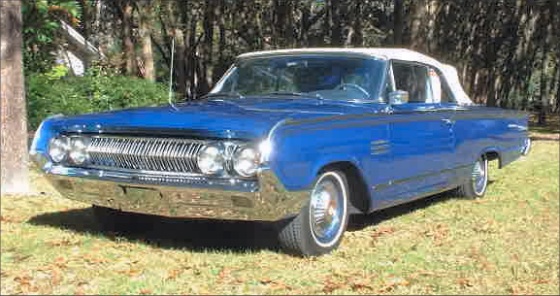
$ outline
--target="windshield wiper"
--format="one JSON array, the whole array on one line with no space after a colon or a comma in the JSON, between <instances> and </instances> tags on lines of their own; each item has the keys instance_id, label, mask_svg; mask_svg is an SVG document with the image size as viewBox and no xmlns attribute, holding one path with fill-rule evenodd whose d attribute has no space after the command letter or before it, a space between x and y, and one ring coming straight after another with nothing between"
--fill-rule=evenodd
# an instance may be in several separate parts
<instances>
[{"instance_id":1,"label":"windshield wiper","mask_svg":"<svg viewBox=\"0 0 560 296\"><path fill-rule=\"evenodd\" d=\"M216 93L209 93L199 98L202 99L212 98L219 97L231 97L233 96L239 99L243 99L245 97L239 93L235 92L218 92Z\"/></svg>"},{"instance_id":2,"label":"windshield wiper","mask_svg":"<svg viewBox=\"0 0 560 296\"><path fill-rule=\"evenodd\" d=\"M263 94L263 95L267 95L286 96L293 96L302 97L313 98L317 98L322 100L323 98L320 94L316 94L314 95L306 93L297 92L281 91L274 91L276 92L272 92Z\"/></svg>"}]
</instances>

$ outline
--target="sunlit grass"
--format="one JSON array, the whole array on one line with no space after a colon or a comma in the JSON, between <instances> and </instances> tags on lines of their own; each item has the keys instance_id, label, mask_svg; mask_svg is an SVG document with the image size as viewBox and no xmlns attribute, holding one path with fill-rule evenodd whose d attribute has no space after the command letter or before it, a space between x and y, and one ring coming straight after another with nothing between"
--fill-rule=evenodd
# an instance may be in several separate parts
<instances>
[{"instance_id":1,"label":"sunlit grass","mask_svg":"<svg viewBox=\"0 0 560 296\"><path fill-rule=\"evenodd\" d=\"M366 217L354 217L352 225L339 249L329 256L305 259L289 256L278 251L268 224L165 220L152 232L141 235L117 236L99 231L87 205L60 198L42 178L33 173L33 181L37 194L32 196L1 196L1 293L62 294L84 293L89 294L201 294L320 294L324 293L371 294L383 293L398 294L559 294L559 143L554 141L536 141L531 154L500 170L493 163L489 191L484 199L473 201L459 199L449 194L430 198Z\"/></svg>"}]
</instances>

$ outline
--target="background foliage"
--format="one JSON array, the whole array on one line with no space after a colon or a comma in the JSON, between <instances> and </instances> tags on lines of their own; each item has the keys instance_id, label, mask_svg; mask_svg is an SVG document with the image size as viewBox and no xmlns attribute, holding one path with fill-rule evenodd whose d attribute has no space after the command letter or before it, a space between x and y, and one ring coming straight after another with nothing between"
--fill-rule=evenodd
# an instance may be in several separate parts
<instances>
[{"instance_id":1,"label":"background foliage","mask_svg":"<svg viewBox=\"0 0 560 296\"><path fill-rule=\"evenodd\" d=\"M92 68L84 77L66 77L67 69L63 66L56 66L52 71L42 74L32 74L28 76L26 81L27 85L28 119L29 125L35 129L45 117L56 114L76 114L132 107L162 104L167 101L167 90L164 84L158 84L139 78L105 73L97 68Z\"/></svg>"},{"instance_id":2,"label":"background foliage","mask_svg":"<svg viewBox=\"0 0 560 296\"><path fill-rule=\"evenodd\" d=\"M24 0L26 73L44 73L50 71L54 61L52 53L65 42L57 35L60 30L58 20L64 20L77 29L107 57L103 62L116 69L115 75L138 77L162 83L167 82L171 59L172 41L175 40L174 89L182 99L191 99L207 92L240 53L256 50L303 47L406 47L428 54L457 67L464 87L474 101L491 106L538 111L540 124L544 124L546 112L560 112L560 73L558 63L560 56L560 41L557 31L560 26L560 6L557 0L524 1L520 0L457 1L439 0L247 0L241 1L223 0Z\"/></svg>"}]
</instances>

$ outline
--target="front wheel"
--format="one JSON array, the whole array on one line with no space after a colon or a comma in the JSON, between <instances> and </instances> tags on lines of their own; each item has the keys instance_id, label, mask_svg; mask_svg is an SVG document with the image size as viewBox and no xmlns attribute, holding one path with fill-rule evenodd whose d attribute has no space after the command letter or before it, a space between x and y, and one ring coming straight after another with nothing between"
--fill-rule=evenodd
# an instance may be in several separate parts
<instances>
[{"instance_id":1,"label":"front wheel","mask_svg":"<svg viewBox=\"0 0 560 296\"><path fill-rule=\"evenodd\" d=\"M302 209L298 215L279 231L279 239L282 246L288 252L304 256L316 256L328 253L337 248L341 241L348 222L348 210L349 190L347 180L343 172L333 170L322 173L317 179L312 190L309 201Z\"/></svg>"},{"instance_id":2,"label":"front wheel","mask_svg":"<svg viewBox=\"0 0 560 296\"><path fill-rule=\"evenodd\" d=\"M482 156L474 163L472 170L471 176L464 184L460 186L458 191L460 195L467 198L474 199L483 197L486 191L488 183L488 161L486 157Z\"/></svg>"}]
</instances>

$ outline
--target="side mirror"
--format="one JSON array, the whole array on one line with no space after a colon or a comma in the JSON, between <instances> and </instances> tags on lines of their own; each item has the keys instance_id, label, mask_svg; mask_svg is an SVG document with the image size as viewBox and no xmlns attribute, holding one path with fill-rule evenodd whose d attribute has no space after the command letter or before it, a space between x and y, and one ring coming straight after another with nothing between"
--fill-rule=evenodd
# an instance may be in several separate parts
<instances>
[{"instance_id":1,"label":"side mirror","mask_svg":"<svg viewBox=\"0 0 560 296\"><path fill-rule=\"evenodd\" d=\"M408 103L409 99L409 94L407 91L399 90L395 90L397 91L390 92L389 95L389 102L391 105L396 104L401 104Z\"/></svg>"}]
</instances>

